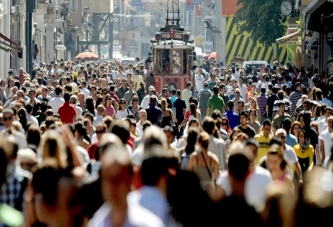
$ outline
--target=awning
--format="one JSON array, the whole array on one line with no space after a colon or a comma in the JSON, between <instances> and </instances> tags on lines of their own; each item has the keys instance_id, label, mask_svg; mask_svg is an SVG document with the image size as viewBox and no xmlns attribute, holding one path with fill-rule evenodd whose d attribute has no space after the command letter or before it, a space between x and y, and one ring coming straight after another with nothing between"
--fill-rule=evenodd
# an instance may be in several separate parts
<instances>
[{"instance_id":1,"label":"awning","mask_svg":"<svg viewBox=\"0 0 333 227\"><path fill-rule=\"evenodd\" d=\"M23 50L21 46L6 36L4 34L0 33L0 38L1 38L5 41L0 40L0 49L1 49L8 52L12 50L15 50L19 52L23 52L21 51ZM8 42L10 43L5 43Z\"/></svg>"},{"instance_id":2,"label":"awning","mask_svg":"<svg viewBox=\"0 0 333 227\"><path fill-rule=\"evenodd\" d=\"M305 29L307 30L320 32L318 33L324 33L327 28L327 25L323 25L322 22L321 17L330 15L332 12L333 4L332 0L314 0L302 11L303 17L304 15Z\"/></svg>"},{"instance_id":3,"label":"awning","mask_svg":"<svg viewBox=\"0 0 333 227\"><path fill-rule=\"evenodd\" d=\"M276 39L276 42L279 43L285 42L291 39L296 37L301 34L301 30L299 30L295 32L287 35L280 38Z\"/></svg>"}]
</instances>

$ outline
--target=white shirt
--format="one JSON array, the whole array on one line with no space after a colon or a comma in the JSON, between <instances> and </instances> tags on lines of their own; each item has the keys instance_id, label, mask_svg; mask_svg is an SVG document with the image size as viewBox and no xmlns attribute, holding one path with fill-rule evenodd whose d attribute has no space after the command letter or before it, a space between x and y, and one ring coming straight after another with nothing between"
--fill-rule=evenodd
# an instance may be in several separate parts
<instances>
[{"instance_id":1,"label":"white shirt","mask_svg":"<svg viewBox=\"0 0 333 227\"><path fill-rule=\"evenodd\" d=\"M163 223L168 223L169 209L168 203L165 196L164 196L160 190L155 187L147 186L143 186L138 190L134 191L129 194L128 199L131 203L136 203L145 208L151 212L163 221Z\"/></svg>"},{"instance_id":2,"label":"white shirt","mask_svg":"<svg viewBox=\"0 0 333 227\"><path fill-rule=\"evenodd\" d=\"M195 82L196 90L199 92L203 87L203 86L205 79L203 75L195 75Z\"/></svg>"},{"instance_id":3,"label":"white shirt","mask_svg":"<svg viewBox=\"0 0 333 227\"><path fill-rule=\"evenodd\" d=\"M240 94L246 103L247 99L246 101L247 97L247 88L243 83L242 86L239 85Z\"/></svg>"},{"instance_id":4,"label":"white shirt","mask_svg":"<svg viewBox=\"0 0 333 227\"><path fill-rule=\"evenodd\" d=\"M88 99L86 98L90 96L90 91L85 87L86 88L82 88L81 91L84 95L85 99Z\"/></svg>"},{"instance_id":5,"label":"white shirt","mask_svg":"<svg viewBox=\"0 0 333 227\"><path fill-rule=\"evenodd\" d=\"M55 97L51 99L50 102L49 102L51 106L54 113L58 113L58 111L59 107L65 103L64 99L60 97Z\"/></svg>"},{"instance_id":6,"label":"white shirt","mask_svg":"<svg viewBox=\"0 0 333 227\"><path fill-rule=\"evenodd\" d=\"M139 133L140 137L143 136L143 126L140 122L140 121L136 124L136 128Z\"/></svg>"},{"instance_id":7,"label":"white shirt","mask_svg":"<svg viewBox=\"0 0 333 227\"><path fill-rule=\"evenodd\" d=\"M128 114L127 110L121 111L122 110L118 110L115 116L116 119L121 119L126 118Z\"/></svg>"},{"instance_id":8,"label":"white shirt","mask_svg":"<svg viewBox=\"0 0 333 227\"><path fill-rule=\"evenodd\" d=\"M27 118L28 122L34 122L32 123L36 124L37 127L39 127L39 124L37 119L33 116L29 114L28 113Z\"/></svg>"},{"instance_id":9,"label":"white shirt","mask_svg":"<svg viewBox=\"0 0 333 227\"><path fill-rule=\"evenodd\" d=\"M76 110L77 116L81 116L83 111L81 110L83 109L75 104L72 104L75 106Z\"/></svg>"},{"instance_id":10,"label":"white shirt","mask_svg":"<svg viewBox=\"0 0 333 227\"><path fill-rule=\"evenodd\" d=\"M329 158L331 154L331 150L332 144L331 133L327 130L329 129L325 129L320 135L322 138L324 142L324 146L325 156L324 165L326 164L329 159Z\"/></svg>"},{"instance_id":11,"label":"white shirt","mask_svg":"<svg viewBox=\"0 0 333 227\"><path fill-rule=\"evenodd\" d=\"M125 221L122 227L163 227L164 225L160 219L155 215L151 212L141 206L137 203L135 203L128 201L128 207ZM88 227L112 227L110 215L112 208L111 204L105 202L96 212L93 217L88 223Z\"/></svg>"},{"instance_id":12,"label":"white shirt","mask_svg":"<svg viewBox=\"0 0 333 227\"><path fill-rule=\"evenodd\" d=\"M102 117L104 116L98 115L95 117L94 118L93 126L96 127L98 123L103 121L104 118Z\"/></svg>"},{"instance_id":13,"label":"white shirt","mask_svg":"<svg viewBox=\"0 0 333 227\"><path fill-rule=\"evenodd\" d=\"M145 109L149 107L150 97L150 95L146 95L143 99L140 105L143 109Z\"/></svg>"},{"instance_id":14,"label":"white shirt","mask_svg":"<svg viewBox=\"0 0 333 227\"><path fill-rule=\"evenodd\" d=\"M292 167L298 160L298 159L294 150L292 147L286 144L285 143L286 148L283 155L285 161Z\"/></svg>"},{"instance_id":15,"label":"white shirt","mask_svg":"<svg viewBox=\"0 0 333 227\"><path fill-rule=\"evenodd\" d=\"M318 129L320 135L325 129L326 131L327 127L326 118L325 117L319 121L318 122Z\"/></svg>"},{"instance_id":16,"label":"white shirt","mask_svg":"<svg viewBox=\"0 0 333 227\"><path fill-rule=\"evenodd\" d=\"M245 187L245 198L248 204L254 207L257 211L261 211L263 208L265 204L266 196L266 188L272 180L271 175L269 171L259 166L255 166L255 171L250 174L246 180ZM225 171L218 177L216 184L221 186L224 190L226 194L226 196L230 196L232 194L232 190L228 173L229 172Z\"/></svg>"}]
</instances>

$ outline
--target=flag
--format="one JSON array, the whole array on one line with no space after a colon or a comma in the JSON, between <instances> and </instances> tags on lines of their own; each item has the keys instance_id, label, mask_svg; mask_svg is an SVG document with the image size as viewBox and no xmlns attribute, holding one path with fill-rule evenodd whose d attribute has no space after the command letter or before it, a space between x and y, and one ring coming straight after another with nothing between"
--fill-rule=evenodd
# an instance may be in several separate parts
<instances>
[{"instance_id":1,"label":"flag","mask_svg":"<svg viewBox=\"0 0 333 227\"><path fill-rule=\"evenodd\" d=\"M195 10L196 16L200 16L201 15L200 10L200 6L199 5L195 5Z\"/></svg>"}]
</instances>

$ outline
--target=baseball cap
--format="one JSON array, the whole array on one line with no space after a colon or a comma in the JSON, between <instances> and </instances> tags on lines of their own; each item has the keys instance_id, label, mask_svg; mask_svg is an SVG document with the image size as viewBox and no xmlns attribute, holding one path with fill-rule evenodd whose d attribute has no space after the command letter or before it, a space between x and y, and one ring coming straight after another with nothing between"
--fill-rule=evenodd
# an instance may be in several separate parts
<instances>
[{"instance_id":1,"label":"baseball cap","mask_svg":"<svg viewBox=\"0 0 333 227\"><path fill-rule=\"evenodd\" d=\"M154 85L153 87L152 84L149 88L149 91L155 91Z\"/></svg>"},{"instance_id":2,"label":"baseball cap","mask_svg":"<svg viewBox=\"0 0 333 227\"><path fill-rule=\"evenodd\" d=\"M172 132L173 134L173 130L174 131L172 127L169 126L165 126L163 129L164 132Z\"/></svg>"},{"instance_id":3,"label":"baseball cap","mask_svg":"<svg viewBox=\"0 0 333 227\"><path fill-rule=\"evenodd\" d=\"M14 113L13 109L9 108L5 108L2 112L2 114L9 113L13 115L14 115Z\"/></svg>"}]
</instances>

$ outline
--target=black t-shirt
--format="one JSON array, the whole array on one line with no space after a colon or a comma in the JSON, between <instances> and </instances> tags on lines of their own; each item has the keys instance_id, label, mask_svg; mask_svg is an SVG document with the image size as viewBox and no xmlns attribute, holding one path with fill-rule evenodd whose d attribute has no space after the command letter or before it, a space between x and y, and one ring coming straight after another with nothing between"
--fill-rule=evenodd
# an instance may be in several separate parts
<instances>
[{"instance_id":1,"label":"black t-shirt","mask_svg":"<svg viewBox=\"0 0 333 227\"><path fill-rule=\"evenodd\" d=\"M101 181L100 176L96 177L93 177L86 182L80 189L77 193L75 197L75 200L77 203L82 205L82 214L90 219L91 219L96 211L102 206L104 202L102 198L101 187Z\"/></svg>"},{"instance_id":2,"label":"black t-shirt","mask_svg":"<svg viewBox=\"0 0 333 227\"><path fill-rule=\"evenodd\" d=\"M240 125L235 128L236 130L236 128L240 130L244 133L250 137L254 137L256 134L255 130L250 126L248 125L246 129L244 129L240 126L242 125Z\"/></svg>"},{"instance_id":3,"label":"black t-shirt","mask_svg":"<svg viewBox=\"0 0 333 227\"><path fill-rule=\"evenodd\" d=\"M178 98L177 98L174 103L174 107L176 111L176 116L175 116L179 124L180 123L184 120L184 109L186 109L186 106L185 101Z\"/></svg>"},{"instance_id":4,"label":"black t-shirt","mask_svg":"<svg viewBox=\"0 0 333 227\"><path fill-rule=\"evenodd\" d=\"M265 114L268 114L268 117L272 117L273 108L274 106L274 102L279 98L274 94L272 94L272 95L268 97L266 105L268 105L268 113Z\"/></svg>"},{"instance_id":5,"label":"black t-shirt","mask_svg":"<svg viewBox=\"0 0 333 227\"><path fill-rule=\"evenodd\" d=\"M214 210L217 213L211 217L216 219L215 223L221 223L221 226L254 226L259 227L264 226L261 217L252 206L248 205L248 204L243 196L232 195L227 197L216 203L216 206ZM223 219L220 219L220 214L224 213L223 214Z\"/></svg>"}]
</instances>

